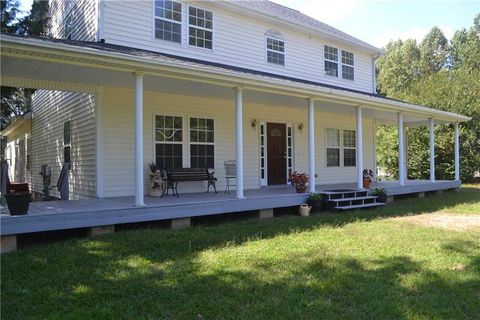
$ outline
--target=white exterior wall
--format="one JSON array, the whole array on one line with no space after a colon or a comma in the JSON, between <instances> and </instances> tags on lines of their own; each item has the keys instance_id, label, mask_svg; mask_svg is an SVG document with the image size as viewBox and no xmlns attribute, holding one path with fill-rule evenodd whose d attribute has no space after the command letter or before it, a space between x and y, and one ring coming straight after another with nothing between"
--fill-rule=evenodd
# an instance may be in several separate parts
<instances>
[{"instance_id":1,"label":"white exterior wall","mask_svg":"<svg viewBox=\"0 0 480 320\"><path fill-rule=\"evenodd\" d=\"M39 174L41 165L46 164L50 165L52 169L51 185L55 187L63 164L63 130L65 121L71 121L71 167L69 178L70 199L94 198L96 194L96 181L95 162L96 158L95 141L95 95L42 90L35 93L33 101L32 122L32 145L31 160L32 180L32 190L41 192L43 188L42 178ZM56 188L49 193L54 196L59 196Z\"/></svg>"},{"instance_id":2,"label":"white exterior wall","mask_svg":"<svg viewBox=\"0 0 480 320\"><path fill-rule=\"evenodd\" d=\"M65 19L71 14L72 29L71 40L91 41L95 41L97 33L97 0L50 0L50 11L51 19L50 34L55 38L65 38Z\"/></svg>"},{"instance_id":3,"label":"white exterior wall","mask_svg":"<svg viewBox=\"0 0 480 320\"><path fill-rule=\"evenodd\" d=\"M5 158L8 162L9 166L8 175L11 182L20 182L31 183L31 171L27 164L27 156L30 152L31 123L29 120L15 129L12 133L7 136L7 142L5 152Z\"/></svg>"},{"instance_id":4,"label":"white exterior wall","mask_svg":"<svg viewBox=\"0 0 480 320\"><path fill-rule=\"evenodd\" d=\"M195 6L213 11L214 21L213 50L188 46L188 26L186 18L187 5L183 2L183 38L181 44L155 39L154 26L154 1L124 1L106 0L101 3L103 15L101 38L110 43L203 60L267 72L369 92L373 92L372 60L370 56L351 47L324 40L310 34L306 31L302 33L283 27L235 13L219 9L213 4L206 1L195 2ZM266 62L266 45L265 32L272 29L279 31L283 34L285 40L286 60L285 66L279 66ZM339 48L339 78L324 75L324 58L323 48L324 44ZM355 81L343 80L340 67L341 63L341 48L354 53L355 75Z\"/></svg>"},{"instance_id":5,"label":"white exterior wall","mask_svg":"<svg viewBox=\"0 0 480 320\"><path fill-rule=\"evenodd\" d=\"M154 161L154 114L183 116L184 128L187 128L188 116L211 118L215 119L215 175L218 179L217 190L222 193L225 185L223 161L235 159L235 132L234 93L232 89L232 96L230 100L163 93L146 91L144 95L144 111L145 191L148 191L148 162ZM105 197L122 196L132 196L134 192L134 117L133 90L105 87L103 91L103 111L104 165ZM260 122L275 122L292 124L294 140L294 170L308 172L308 130L305 126L302 133L298 129L298 123L307 123L307 103L303 109L297 107L264 105L246 102L244 106L244 182L246 190L260 187L259 128L251 128L251 120L256 119ZM354 110L352 106L352 116L316 111L316 123L315 127L317 184L356 182L356 167L347 168L341 167L327 169L325 159L325 128L329 127L355 130L355 121ZM364 122L364 168L374 168L373 142L373 120L367 118ZM206 191L205 183L179 183L179 193ZM188 168L189 157L188 132L184 132L183 165Z\"/></svg>"}]
</instances>

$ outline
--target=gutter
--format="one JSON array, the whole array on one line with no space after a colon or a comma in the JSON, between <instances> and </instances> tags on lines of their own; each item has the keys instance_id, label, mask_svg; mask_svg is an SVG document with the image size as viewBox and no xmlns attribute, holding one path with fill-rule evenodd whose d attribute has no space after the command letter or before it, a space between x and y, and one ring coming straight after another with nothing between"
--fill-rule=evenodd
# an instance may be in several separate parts
<instances>
[{"instance_id":1,"label":"gutter","mask_svg":"<svg viewBox=\"0 0 480 320\"><path fill-rule=\"evenodd\" d=\"M107 62L125 65L116 69L126 72L133 72L153 68L153 71L145 71L154 75L165 75L158 72L163 70L188 75L193 75L203 79L213 84L227 86L242 86L247 89L262 91L258 86L266 88L262 90L281 94L287 94L303 98L313 97L318 100L341 101L349 103L354 107L364 103L374 108L385 111L403 112L408 111L427 117L438 116L437 120L441 120L449 122L469 121L471 118L461 115L393 100L385 100L381 98L345 91L332 89L285 80L249 74L242 75L237 72L218 68L216 69L206 68L200 69L202 65L195 65L195 69L183 63L175 61L162 61L151 59L147 59L117 52L108 52L86 47L77 47L62 43L49 43L43 40L19 38L8 36L3 36L1 42L3 48L8 48L9 41L13 48L15 45L36 46L36 48L27 48L34 51L45 53L45 49L50 49L52 54L60 54L59 50L64 50L71 60L73 52L84 59L86 54L113 60L107 61L96 60L100 62ZM186 77L184 79L196 80ZM21 50L26 48L15 48Z\"/></svg>"}]
</instances>

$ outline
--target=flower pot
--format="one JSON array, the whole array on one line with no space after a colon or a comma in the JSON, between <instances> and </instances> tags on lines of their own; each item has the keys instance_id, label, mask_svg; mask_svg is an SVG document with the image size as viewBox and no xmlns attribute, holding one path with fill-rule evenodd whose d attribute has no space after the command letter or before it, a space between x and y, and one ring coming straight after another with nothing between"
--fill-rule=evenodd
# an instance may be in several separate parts
<instances>
[{"instance_id":1,"label":"flower pot","mask_svg":"<svg viewBox=\"0 0 480 320\"><path fill-rule=\"evenodd\" d=\"M384 203L388 202L387 201L387 195L385 194L380 194L382 195L377 195L378 199L377 197L377 202Z\"/></svg>"},{"instance_id":2,"label":"flower pot","mask_svg":"<svg viewBox=\"0 0 480 320\"><path fill-rule=\"evenodd\" d=\"M24 215L28 213L29 205L31 199L30 198L30 194L26 193L14 193L12 194L6 194L5 196L7 203L8 208L11 215Z\"/></svg>"},{"instance_id":3,"label":"flower pot","mask_svg":"<svg viewBox=\"0 0 480 320\"><path fill-rule=\"evenodd\" d=\"M306 204L302 204L299 208L299 211L300 215L304 217L309 216L311 209L311 207Z\"/></svg>"},{"instance_id":4,"label":"flower pot","mask_svg":"<svg viewBox=\"0 0 480 320\"><path fill-rule=\"evenodd\" d=\"M296 192L299 193L305 193L306 191L306 185L296 185L295 188L296 188Z\"/></svg>"},{"instance_id":5,"label":"flower pot","mask_svg":"<svg viewBox=\"0 0 480 320\"><path fill-rule=\"evenodd\" d=\"M307 206L308 204L311 208L311 212L319 212L323 210L324 205L324 201L322 200L314 200L308 199L307 202Z\"/></svg>"},{"instance_id":6,"label":"flower pot","mask_svg":"<svg viewBox=\"0 0 480 320\"><path fill-rule=\"evenodd\" d=\"M369 189L370 187L371 182L371 178L364 178L363 181L363 186L365 189Z\"/></svg>"}]
</instances>

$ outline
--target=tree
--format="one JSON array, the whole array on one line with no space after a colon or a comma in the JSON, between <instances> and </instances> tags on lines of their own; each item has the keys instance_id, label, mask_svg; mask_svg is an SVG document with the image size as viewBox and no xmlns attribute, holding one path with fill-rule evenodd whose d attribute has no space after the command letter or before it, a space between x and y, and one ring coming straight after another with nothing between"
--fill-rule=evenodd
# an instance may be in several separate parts
<instances>
[{"instance_id":1,"label":"tree","mask_svg":"<svg viewBox=\"0 0 480 320\"><path fill-rule=\"evenodd\" d=\"M48 33L50 18L48 14L49 10L49 1L34 1L29 15L26 16L19 21L19 28L17 32L23 34L27 35L42 36L46 36Z\"/></svg>"},{"instance_id":2,"label":"tree","mask_svg":"<svg viewBox=\"0 0 480 320\"><path fill-rule=\"evenodd\" d=\"M421 73L424 75L429 75L435 73L439 71L446 65L448 52L449 52L448 41L445 37L443 33L439 28L435 26L431 30L425 37L421 43L419 47L420 53L420 59Z\"/></svg>"},{"instance_id":3,"label":"tree","mask_svg":"<svg viewBox=\"0 0 480 320\"><path fill-rule=\"evenodd\" d=\"M403 45L408 42L395 41L389 44L378 66L379 70L378 85L380 90L391 97L399 98L412 103L429 106L434 108L466 115L473 119L460 125L461 179L466 182L472 181L480 166L480 35L480 13L475 18L473 27L468 30L464 29L457 31L449 44L445 43L443 33L434 27L417 48L420 53L419 59L406 60L404 56L407 50ZM419 179L428 179L430 175L429 164L429 147L428 128L421 126L408 129L408 173L410 178ZM454 179L454 132L452 124L436 125L435 142L436 179ZM377 129L377 161L380 171L386 172L390 179L398 177L398 146L396 128L382 126ZM415 48L409 48L407 52L415 52ZM409 43L415 43L412 39Z\"/></svg>"},{"instance_id":4,"label":"tree","mask_svg":"<svg viewBox=\"0 0 480 320\"><path fill-rule=\"evenodd\" d=\"M20 4L18 0L0 0L0 4L1 32L11 33L15 33L18 28L17 22L16 24L17 14L20 12L19 7Z\"/></svg>"},{"instance_id":5,"label":"tree","mask_svg":"<svg viewBox=\"0 0 480 320\"><path fill-rule=\"evenodd\" d=\"M380 94L395 98L401 98L402 94L419 75L420 52L415 40L407 40L403 43L402 39L394 42L390 42L385 49L385 54L377 60L378 71L378 90Z\"/></svg>"}]
</instances>

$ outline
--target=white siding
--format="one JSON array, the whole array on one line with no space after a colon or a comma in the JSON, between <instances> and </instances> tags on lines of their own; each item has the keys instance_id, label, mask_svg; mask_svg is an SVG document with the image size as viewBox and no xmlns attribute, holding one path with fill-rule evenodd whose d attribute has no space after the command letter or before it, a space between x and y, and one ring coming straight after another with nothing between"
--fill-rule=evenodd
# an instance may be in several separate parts
<instances>
[{"instance_id":1,"label":"white siding","mask_svg":"<svg viewBox=\"0 0 480 320\"><path fill-rule=\"evenodd\" d=\"M86 94L39 90L34 94L32 118L32 151L31 156L32 182L32 190L41 192L43 187L42 178L38 173L42 164L49 164L52 169L51 185L55 187L63 164L63 132L64 122L71 121L71 169L69 177L70 199L77 199L92 198L96 196L96 184L95 161L96 157L95 142L95 95ZM56 188L50 193L55 196L59 196Z\"/></svg>"},{"instance_id":2,"label":"white siding","mask_svg":"<svg viewBox=\"0 0 480 320\"><path fill-rule=\"evenodd\" d=\"M103 18L104 32L102 36L106 42L143 49L172 54L251 69L324 83L367 92L372 92L372 78L371 57L351 47L339 45L313 36L306 31L302 33L234 13L219 9L214 4L203 1L195 4L214 12L214 46L212 50L189 46L187 34L188 26L184 13L183 30L183 45L155 39L154 30L154 8L153 1L116 1L110 0L104 2ZM339 69L339 78L324 75L323 48L325 44L355 53L355 81L343 80ZM272 29L279 31L283 34L285 40L286 60L286 66L279 66L266 62L265 32ZM341 63L341 52L339 51L339 67ZM183 8L186 14L187 7L184 3Z\"/></svg>"},{"instance_id":3,"label":"white siding","mask_svg":"<svg viewBox=\"0 0 480 320\"><path fill-rule=\"evenodd\" d=\"M51 25L50 34L55 38L65 38L65 19L71 14L72 28L71 40L92 41L96 41L97 25L97 0L50 0L50 5Z\"/></svg>"},{"instance_id":4,"label":"white siding","mask_svg":"<svg viewBox=\"0 0 480 320\"><path fill-rule=\"evenodd\" d=\"M189 116L211 118L215 119L215 175L218 179L218 190L223 191L225 185L223 161L235 159L235 139L234 130L235 126L233 90L231 99L218 99L154 92L144 92L144 110L145 190L148 190L148 172L147 163L154 160L154 114L184 116L184 129ZM134 104L133 91L106 87L103 92L103 106L104 110L103 131L105 150L104 160L105 190L105 197L120 196L132 196L134 192ZM245 189L252 189L260 187L259 128L253 129L250 124L253 118L261 122L276 122L292 124L294 133L294 170L308 171L308 133L305 127L301 133L298 129L298 124L302 123L307 124L307 103L304 108L281 105L274 106L246 102L244 106L244 149ZM355 129L354 109L352 107L352 116L316 111L316 147L317 183L326 184L356 181L356 168L327 168L325 163L324 132L326 127L339 127L347 129ZM373 159L373 119L364 119L364 168L374 168ZM206 189L202 183L183 183L179 185L179 192L198 192ZM189 165L189 148L184 138L184 167ZM321 107L321 103L317 102L317 107Z\"/></svg>"}]
</instances>

